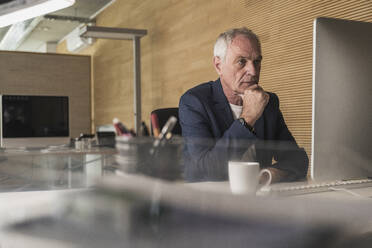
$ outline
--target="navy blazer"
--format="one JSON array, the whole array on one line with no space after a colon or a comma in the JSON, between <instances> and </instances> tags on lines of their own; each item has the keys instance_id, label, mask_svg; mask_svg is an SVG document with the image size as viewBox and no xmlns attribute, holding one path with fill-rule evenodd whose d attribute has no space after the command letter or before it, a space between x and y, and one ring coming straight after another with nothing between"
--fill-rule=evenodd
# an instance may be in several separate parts
<instances>
[{"instance_id":1,"label":"navy blazer","mask_svg":"<svg viewBox=\"0 0 372 248\"><path fill-rule=\"evenodd\" d=\"M220 79L201 84L189 90L181 97L179 105L179 116L182 129L182 135L185 139L184 162L184 170L185 176L189 181L220 180L226 180L228 175L227 165L230 160L240 160L249 145L254 143L256 148L256 158L260 163L261 168L274 167L288 172L288 180L294 180L303 178L307 175L308 162L308 158L304 150L298 146L294 138L288 129L286 125L279 107L279 99L275 94L269 93L270 99L262 115L256 122L254 126L256 134L253 134L238 121L233 119L233 115L227 99L224 94ZM273 158L277 162L273 165Z\"/></svg>"}]
</instances>

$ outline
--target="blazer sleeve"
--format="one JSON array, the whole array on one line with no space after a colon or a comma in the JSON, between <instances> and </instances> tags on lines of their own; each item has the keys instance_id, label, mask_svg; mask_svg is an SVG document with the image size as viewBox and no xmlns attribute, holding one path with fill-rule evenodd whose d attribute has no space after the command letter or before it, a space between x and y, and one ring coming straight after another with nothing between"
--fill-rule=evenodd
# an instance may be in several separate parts
<instances>
[{"instance_id":1,"label":"blazer sleeve","mask_svg":"<svg viewBox=\"0 0 372 248\"><path fill-rule=\"evenodd\" d=\"M234 121L230 127L226 130L220 138L216 138L213 132L213 125L218 125L211 120L210 109L208 109L208 104L203 103L198 97L190 93L186 93L181 97L179 107L179 116L182 129L182 135L185 139L184 164L184 170L185 176L188 181L198 181L209 180L213 181L222 180L226 180L228 175L227 162L235 159L239 161L248 146L247 142L253 142L257 139L255 135L250 132L237 121Z\"/></svg>"}]
</instances>

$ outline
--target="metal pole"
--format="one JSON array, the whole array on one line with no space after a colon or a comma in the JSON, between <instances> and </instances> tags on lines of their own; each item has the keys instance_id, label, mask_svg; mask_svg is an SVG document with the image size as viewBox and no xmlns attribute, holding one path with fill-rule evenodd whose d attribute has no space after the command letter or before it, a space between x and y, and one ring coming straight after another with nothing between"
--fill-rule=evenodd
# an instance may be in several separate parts
<instances>
[{"instance_id":1,"label":"metal pole","mask_svg":"<svg viewBox=\"0 0 372 248\"><path fill-rule=\"evenodd\" d=\"M138 135L139 134L141 123L141 72L140 51L140 37L134 37L133 39L134 61L134 118L135 116L134 123L135 131Z\"/></svg>"}]
</instances>

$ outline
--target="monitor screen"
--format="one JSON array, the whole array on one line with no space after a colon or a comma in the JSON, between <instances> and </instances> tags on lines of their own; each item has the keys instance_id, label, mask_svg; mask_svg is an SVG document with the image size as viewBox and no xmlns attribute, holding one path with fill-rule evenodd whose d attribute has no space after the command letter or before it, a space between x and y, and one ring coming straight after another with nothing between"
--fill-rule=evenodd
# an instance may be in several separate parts
<instances>
[{"instance_id":1,"label":"monitor screen","mask_svg":"<svg viewBox=\"0 0 372 248\"><path fill-rule=\"evenodd\" d=\"M69 137L69 114L68 97L64 96L37 96L15 95L2 95L2 130L3 138L18 138L41 137Z\"/></svg>"},{"instance_id":2,"label":"monitor screen","mask_svg":"<svg viewBox=\"0 0 372 248\"><path fill-rule=\"evenodd\" d=\"M312 156L312 178L318 181L360 179L372 177L372 152L371 148L372 136L372 116L371 112L372 100L372 23L328 18L319 18L315 20L314 33L314 59L313 92L313 123Z\"/></svg>"}]
</instances>

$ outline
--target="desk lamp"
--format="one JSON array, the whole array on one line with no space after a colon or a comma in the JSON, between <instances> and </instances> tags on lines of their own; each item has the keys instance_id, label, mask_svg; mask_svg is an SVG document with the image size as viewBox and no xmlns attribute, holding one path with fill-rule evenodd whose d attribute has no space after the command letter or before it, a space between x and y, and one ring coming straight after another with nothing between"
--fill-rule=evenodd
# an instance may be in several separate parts
<instances>
[{"instance_id":1,"label":"desk lamp","mask_svg":"<svg viewBox=\"0 0 372 248\"><path fill-rule=\"evenodd\" d=\"M116 28L110 27L88 26L84 26L80 31L80 37L85 38L105 39L128 40L133 40L134 54L134 105L135 127L135 131L138 135L140 129L141 123L141 79L140 56L140 38L147 34L147 30L139 29Z\"/></svg>"}]
</instances>

